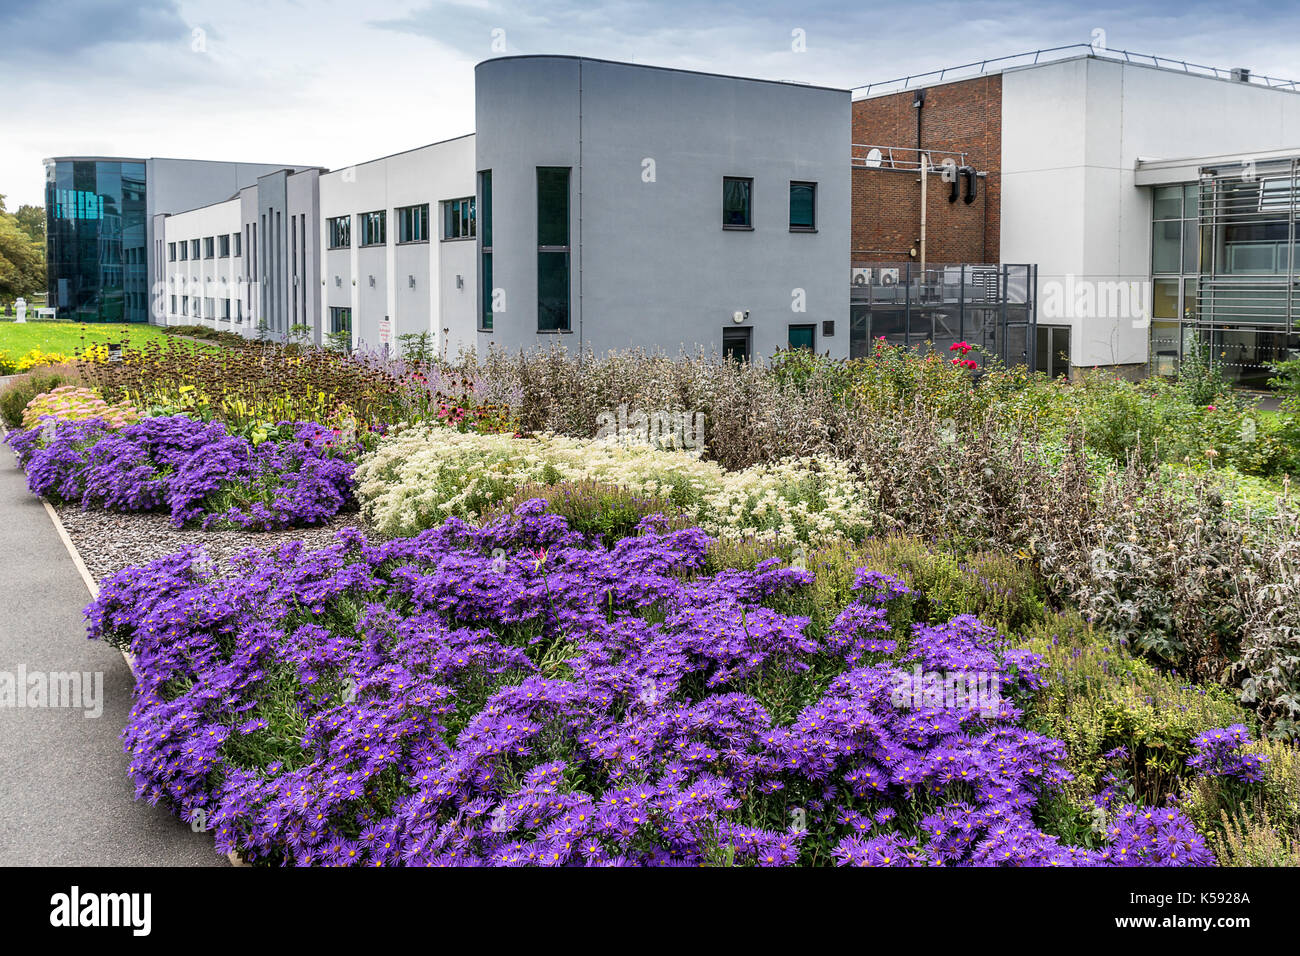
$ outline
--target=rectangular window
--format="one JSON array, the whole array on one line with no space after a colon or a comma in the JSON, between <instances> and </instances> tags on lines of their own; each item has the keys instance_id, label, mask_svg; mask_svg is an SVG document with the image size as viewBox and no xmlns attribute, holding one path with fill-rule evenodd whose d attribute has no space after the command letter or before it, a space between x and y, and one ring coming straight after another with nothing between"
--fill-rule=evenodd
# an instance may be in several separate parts
<instances>
[{"instance_id":1,"label":"rectangular window","mask_svg":"<svg viewBox=\"0 0 1300 956\"><path fill-rule=\"evenodd\" d=\"M445 240L471 238L476 235L476 206L474 196L442 202L443 224L442 238Z\"/></svg>"},{"instance_id":2,"label":"rectangular window","mask_svg":"<svg viewBox=\"0 0 1300 956\"><path fill-rule=\"evenodd\" d=\"M218 253L220 258L226 258L230 257L230 238L229 234L224 234L218 237Z\"/></svg>"},{"instance_id":3,"label":"rectangular window","mask_svg":"<svg viewBox=\"0 0 1300 956\"><path fill-rule=\"evenodd\" d=\"M181 316L189 316L189 296L182 296L180 300L181 310Z\"/></svg>"},{"instance_id":4,"label":"rectangular window","mask_svg":"<svg viewBox=\"0 0 1300 956\"><path fill-rule=\"evenodd\" d=\"M729 360L748 364L751 355L752 329L748 327L723 327L723 357Z\"/></svg>"},{"instance_id":5,"label":"rectangular window","mask_svg":"<svg viewBox=\"0 0 1300 956\"><path fill-rule=\"evenodd\" d=\"M203 240L204 258L207 259L211 259L215 257L215 237L207 237Z\"/></svg>"},{"instance_id":6,"label":"rectangular window","mask_svg":"<svg viewBox=\"0 0 1300 956\"><path fill-rule=\"evenodd\" d=\"M482 225L480 255L480 330L489 332L493 330L493 280L492 257L492 173L490 169L479 173L479 202L482 215Z\"/></svg>"},{"instance_id":7,"label":"rectangular window","mask_svg":"<svg viewBox=\"0 0 1300 956\"><path fill-rule=\"evenodd\" d=\"M538 257L537 263L538 331L570 331L570 267L569 222L570 167L537 167L537 213Z\"/></svg>"},{"instance_id":8,"label":"rectangular window","mask_svg":"<svg viewBox=\"0 0 1300 956\"><path fill-rule=\"evenodd\" d=\"M380 210L361 214L361 246L383 245L386 241L386 211Z\"/></svg>"},{"instance_id":9,"label":"rectangular window","mask_svg":"<svg viewBox=\"0 0 1300 956\"><path fill-rule=\"evenodd\" d=\"M179 261L188 261L188 252L189 244L185 241L181 241L179 244Z\"/></svg>"},{"instance_id":10,"label":"rectangular window","mask_svg":"<svg viewBox=\"0 0 1300 956\"><path fill-rule=\"evenodd\" d=\"M1180 273L1182 258L1180 243L1182 238L1182 224L1180 220L1154 221L1152 236L1152 272L1156 274L1167 273Z\"/></svg>"},{"instance_id":11,"label":"rectangular window","mask_svg":"<svg viewBox=\"0 0 1300 956\"><path fill-rule=\"evenodd\" d=\"M790 185L789 224L791 232L811 232L816 230L816 184L811 182L802 182L792 181Z\"/></svg>"},{"instance_id":12,"label":"rectangular window","mask_svg":"<svg viewBox=\"0 0 1300 956\"><path fill-rule=\"evenodd\" d=\"M788 331L788 344L790 349L803 349L812 352L815 348L815 326L810 324L791 324Z\"/></svg>"},{"instance_id":13,"label":"rectangular window","mask_svg":"<svg viewBox=\"0 0 1300 956\"><path fill-rule=\"evenodd\" d=\"M242 257L242 252L241 241L242 237L241 233L237 232L231 235L233 242L233 255L236 257Z\"/></svg>"},{"instance_id":14,"label":"rectangular window","mask_svg":"<svg viewBox=\"0 0 1300 956\"><path fill-rule=\"evenodd\" d=\"M405 243L427 241L429 237L429 208L427 204L398 208L397 213L399 225L399 243Z\"/></svg>"},{"instance_id":15,"label":"rectangular window","mask_svg":"<svg viewBox=\"0 0 1300 956\"><path fill-rule=\"evenodd\" d=\"M344 307L330 307L330 332L333 334L350 333L352 327L351 320L351 309Z\"/></svg>"},{"instance_id":16,"label":"rectangular window","mask_svg":"<svg viewBox=\"0 0 1300 956\"><path fill-rule=\"evenodd\" d=\"M177 314L177 296L173 294L170 297L170 313L174 315Z\"/></svg>"},{"instance_id":17,"label":"rectangular window","mask_svg":"<svg viewBox=\"0 0 1300 956\"><path fill-rule=\"evenodd\" d=\"M723 214L722 218L723 228L740 229L752 229L752 196L753 182L752 178L723 177Z\"/></svg>"},{"instance_id":18,"label":"rectangular window","mask_svg":"<svg viewBox=\"0 0 1300 956\"><path fill-rule=\"evenodd\" d=\"M190 258L196 260L200 259L200 239L196 238L191 240L190 245Z\"/></svg>"},{"instance_id":19,"label":"rectangular window","mask_svg":"<svg viewBox=\"0 0 1300 956\"><path fill-rule=\"evenodd\" d=\"M216 318L215 298L204 298L204 314L207 318L214 319Z\"/></svg>"},{"instance_id":20,"label":"rectangular window","mask_svg":"<svg viewBox=\"0 0 1300 956\"><path fill-rule=\"evenodd\" d=\"M171 241L168 245L168 257L169 261L176 261L177 258L176 243Z\"/></svg>"},{"instance_id":21,"label":"rectangular window","mask_svg":"<svg viewBox=\"0 0 1300 956\"><path fill-rule=\"evenodd\" d=\"M327 219L328 248L333 249L350 247L351 221L351 215Z\"/></svg>"},{"instance_id":22,"label":"rectangular window","mask_svg":"<svg viewBox=\"0 0 1300 956\"><path fill-rule=\"evenodd\" d=\"M222 319L229 321L231 317L231 303L229 298L221 299L222 303Z\"/></svg>"}]
</instances>

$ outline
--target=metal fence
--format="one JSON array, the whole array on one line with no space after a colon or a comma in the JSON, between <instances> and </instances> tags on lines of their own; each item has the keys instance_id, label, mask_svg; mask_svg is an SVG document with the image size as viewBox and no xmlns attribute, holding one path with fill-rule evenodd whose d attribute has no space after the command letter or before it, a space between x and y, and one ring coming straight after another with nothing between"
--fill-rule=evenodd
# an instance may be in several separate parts
<instances>
[{"instance_id":1,"label":"metal fence","mask_svg":"<svg viewBox=\"0 0 1300 956\"><path fill-rule=\"evenodd\" d=\"M964 341L999 357L1007 366L1026 366L1032 371L1037 369L1037 265L1024 264L965 264L929 266L923 270L914 263L863 263L853 265L850 307L850 355L855 358L870 355L875 340L882 338L890 344L947 353L951 345ZM983 359L977 352L970 357L982 363Z\"/></svg>"}]
</instances>

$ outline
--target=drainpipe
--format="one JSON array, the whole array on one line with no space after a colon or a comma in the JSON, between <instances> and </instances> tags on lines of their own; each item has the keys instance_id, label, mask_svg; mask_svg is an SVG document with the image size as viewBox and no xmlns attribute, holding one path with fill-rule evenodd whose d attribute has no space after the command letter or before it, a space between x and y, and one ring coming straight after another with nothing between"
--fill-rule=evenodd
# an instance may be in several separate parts
<instances>
[{"instance_id":1,"label":"drainpipe","mask_svg":"<svg viewBox=\"0 0 1300 956\"><path fill-rule=\"evenodd\" d=\"M927 186L929 167L929 162L927 154L919 154L919 165L921 181L920 198L920 221L919 254L922 284L925 280L926 254L927 214Z\"/></svg>"},{"instance_id":2,"label":"drainpipe","mask_svg":"<svg viewBox=\"0 0 1300 956\"><path fill-rule=\"evenodd\" d=\"M919 253L921 272L921 283L925 281L926 248L927 184L929 162L928 157L922 153L922 112L926 98L926 88L915 90L913 106L916 112L916 147L921 179L921 198L920 221Z\"/></svg>"}]
</instances>

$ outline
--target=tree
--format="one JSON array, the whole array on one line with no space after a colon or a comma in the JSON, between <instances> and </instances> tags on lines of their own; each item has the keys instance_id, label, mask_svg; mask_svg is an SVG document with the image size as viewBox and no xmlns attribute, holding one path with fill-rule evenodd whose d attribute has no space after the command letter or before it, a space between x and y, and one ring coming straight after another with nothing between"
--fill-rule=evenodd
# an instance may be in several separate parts
<instances>
[{"instance_id":1,"label":"tree","mask_svg":"<svg viewBox=\"0 0 1300 956\"><path fill-rule=\"evenodd\" d=\"M3 194L0 194L0 299L10 300L20 296L29 297L46 289L46 271L43 212L40 207L22 206L18 212L24 216L24 220L6 211ZM35 220L39 220L39 228L32 225Z\"/></svg>"},{"instance_id":2,"label":"tree","mask_svg":"<svg viewBox=\"0 0 1300 956\"><path fill-rule=\"evenodd\" d=\"M43 244L46 238L45 225L45 213L43 207L22 204L14 214L19 226L29 235L32 240Z\"/></svg>"}]
</instances>

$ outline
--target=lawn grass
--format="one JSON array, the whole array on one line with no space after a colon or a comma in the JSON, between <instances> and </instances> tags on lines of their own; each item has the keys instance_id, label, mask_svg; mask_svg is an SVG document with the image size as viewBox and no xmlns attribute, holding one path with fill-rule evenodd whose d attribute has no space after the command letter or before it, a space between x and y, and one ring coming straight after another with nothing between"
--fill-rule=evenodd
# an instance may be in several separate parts
<instances>
[{"instance_id":1,"label":"lawn grass","mask_svg":"<svg viewBox=\"0 0 1300 956\"><path fill-rule=\"evenodd\" d=\"M71 356L92 345L107 343L128 343L139 346L163 337L164 333L161 327L143 323L86 323L47 321L28 321L21 324L11 321L0 322L0 350L16 358L34 349Z\"/></svg>"}]
</instances>

